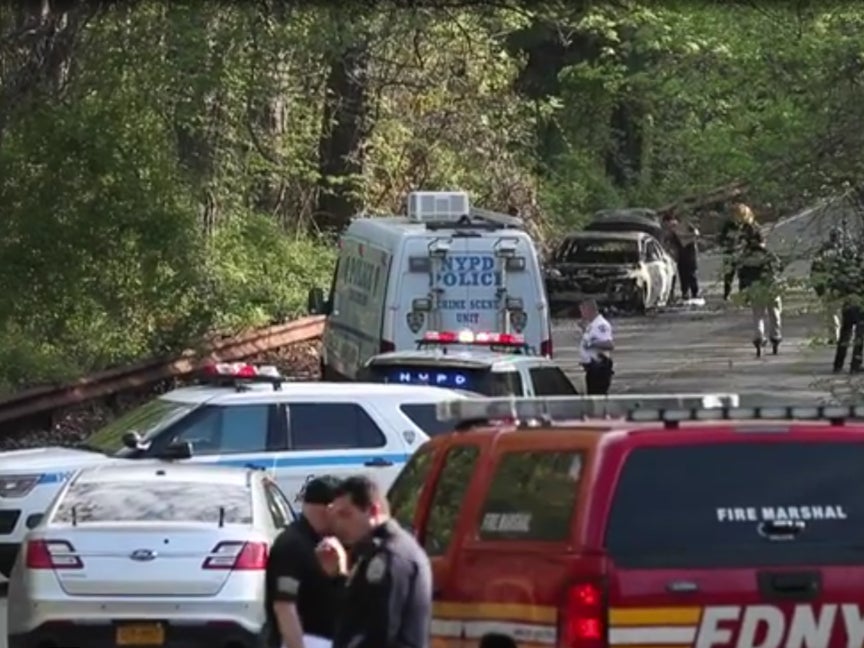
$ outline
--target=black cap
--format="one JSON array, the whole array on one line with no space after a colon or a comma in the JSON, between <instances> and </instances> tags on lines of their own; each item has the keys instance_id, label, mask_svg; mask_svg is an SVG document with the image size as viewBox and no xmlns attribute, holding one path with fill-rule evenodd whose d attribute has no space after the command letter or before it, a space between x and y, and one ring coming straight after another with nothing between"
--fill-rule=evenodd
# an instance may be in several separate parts
<instances>
[{"instance_id":1,"label":"black cap","mask_svg":"<svg viewBox=\"0 0 864 648\"><path fill-rule=\"evenodd\" d=\"M335 497L336 488L341 484L340 480L335 477L329 475L325 475L313 479L306 484L303 494L303 503L322 505L327 505L331 503Z\"/></svg>"}]
</instances>

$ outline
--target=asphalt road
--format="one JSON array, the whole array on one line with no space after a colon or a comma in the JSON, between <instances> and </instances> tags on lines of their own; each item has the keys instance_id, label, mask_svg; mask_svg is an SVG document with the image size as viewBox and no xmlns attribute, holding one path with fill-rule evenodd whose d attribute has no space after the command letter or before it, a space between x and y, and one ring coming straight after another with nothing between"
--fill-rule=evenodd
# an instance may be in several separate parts
<instances>
[{"instance_id":1,"label":"asphalt road","mask_svg":"<svg viewBox=\"0 0 864 648\"><path fill-rule=\"evenodd\" d=\"M833 348L813 344L814 338L825 336L824 325L809 294L796 294L786 305L784 316L784 341L779 355L756 358L752 347L749 311L723 303L719 296L720 258L706 253L700 261L700 278L709 298L706 307L695 311L675 309L638 318L612 318L616 341L614 393L726 392L738 393L746 404L773 403L827 399L850 392L849 378L831 376ZM786 271L791 278L804 278L809 268L809 254L830 229L831 220L822 212L815 210L787 219L768 231L769 245L792 260ZM558 321L552 329L556 360L582 386L582 372L578 362L578 338L572 322ZM6 648L6 600L0 598L0 648ZM0 582L0 596L5 595L5 583Z\"/></svg>"}]
</instances>

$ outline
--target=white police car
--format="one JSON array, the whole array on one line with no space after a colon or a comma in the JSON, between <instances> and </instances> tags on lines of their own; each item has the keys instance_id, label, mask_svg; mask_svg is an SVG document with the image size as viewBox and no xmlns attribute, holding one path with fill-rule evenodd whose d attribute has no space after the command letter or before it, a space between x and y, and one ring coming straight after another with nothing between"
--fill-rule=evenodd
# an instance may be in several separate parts
<instances>
[{"instance_id":1,"label":"white police car","mask_svg":"<svg viewBox=\"0 0 864 648\"><path fill-rule=\"evenodd\" d=\"M547 357L534 354L522 335L506 333L476 333L466 330L457 332L426 332L417 342L417 350L396 351L375 355L366 362L359 376L365 381L392 384L414 384L429 385L471 392L487 396L559 396L579 394L577 389L560 367ZM438 423L445 427L429 431L430 435L446 428L447 423Z\"/></svg>"},{"instance_id":2,"label":"white police car","mask_svg":"<svg viewBox=\"0 0 864 648\"><path fill-rule=\"evenodd\" d=\"M181 459L221 465L254 466L273 471L279 486L290 500L296 501L306 482L315 475L324 473L340 476L357 473L372 474L386 490L408 458L426 439L436 425L435 403L466 396L462 393L430 386L307 382L285 382L275 369L242 364L221 364L205 367L206 384L177 389L152 400L91 435L86 446L71 448L53 447L0 452L0 573L9 574L19 545L28 528L34 526L64 482L81 467L133 459Z\"/></svg>"}]
</instances>

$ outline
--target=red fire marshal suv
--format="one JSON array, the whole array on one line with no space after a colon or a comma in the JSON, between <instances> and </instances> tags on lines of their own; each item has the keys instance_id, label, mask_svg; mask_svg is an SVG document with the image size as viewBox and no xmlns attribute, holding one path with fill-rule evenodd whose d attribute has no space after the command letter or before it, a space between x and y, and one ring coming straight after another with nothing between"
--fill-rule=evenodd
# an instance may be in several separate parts
<instances>
[{"instance_id":1,"label":"red fire marshal suv","mask_svg":"<svg viewBox=\"0 0 864 648\"><path fill-rule=\"evenodd\" d=\"M673 397L652 404L651 397L608 399L564 398L467 400L439 405L439 417L454 420L455 432L433 438L412 457L389 493L395 517L416 533L434 563L434 600L433 647L528 648L547 646L562 648L862 648L864 637L864 407L827 406L743 408L701 398Z\"/></svg>"}]
</instances>

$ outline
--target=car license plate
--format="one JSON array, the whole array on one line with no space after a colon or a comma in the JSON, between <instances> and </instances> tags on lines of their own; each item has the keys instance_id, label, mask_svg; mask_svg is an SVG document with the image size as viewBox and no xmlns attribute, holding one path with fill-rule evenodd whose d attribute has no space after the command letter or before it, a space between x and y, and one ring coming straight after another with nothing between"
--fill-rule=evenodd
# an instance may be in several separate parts
<instances>
[{"instance_id":1,"label":"car license plate","mask_svg":"<svg viewBox=\"0 0 864 648\"><path fill-rule=\"evenodd\" d=\"M164 627L158 623L150 624L135 624L121 625L116 628L116 644L119 646L160 646L164 644L165 640L165 634Z\"/></svg>"}]
</instances>

